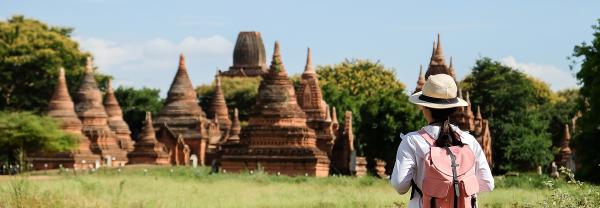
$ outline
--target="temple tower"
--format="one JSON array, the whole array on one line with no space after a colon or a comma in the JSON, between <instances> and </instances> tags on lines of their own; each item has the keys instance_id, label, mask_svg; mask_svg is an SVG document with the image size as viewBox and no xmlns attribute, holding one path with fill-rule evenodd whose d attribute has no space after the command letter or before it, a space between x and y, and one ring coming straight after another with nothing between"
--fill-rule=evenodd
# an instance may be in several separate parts
<instances>
[{"instance_id":1,"label":"temple tower","mask_svg":"<svg viewBox=\"0 0 600 208\"><path fill-rule=\"evenodd\" d=\"M250 31L248 32L240 32L237 39L233 54L233 66L230 67L229 70L222 73L223 76L252 77L260 76L267 71L266 56L265 49L261 35L259 32Z\"/></svg>"},{"instance_id":2,"label":"temple tower","mask_svg":"<svg viewBox=\"0 0 600 208\"><path fill-rule=\"evenodd\" d=\"M229 130L231 127L232 123L229 117L228 109L226 103L225 97L223 92L221 86L220 72L218 70L215 76L215 84L214 95L208 113L209 118L217 118L223 139L228 139Z\"/></svg>"},{"instance_id":3,"label":"temple tower","mask_svg":"<svg viewBox=\"0 0 600 208\"><path fill-rule=\"evenodd\" d=\"M344 128L339 132L339 136L336 141L333 147L332 156L332 165L334 169L333 172L339 174L349 175L351 173L350 166L350 162L352 154L354 151L354 137L352 127L352 114L350 111L346 111L344 117Z\"/></svg>"},{"instance_id":4,"label":"temple tower","mask_svg":"<svg viewBox=\"0 0 600 208\"><path fill-rule=\"evenodd\" d=\"M72 151L59 153L35 153L29 158L34 166L34 169L53 169L57 168L61 165L66 168L71 168L80 169L87 168L84 161L89 162L88 165L100 159L99 155L94 155L90 149L90 142L82 133L82 124L74 110L74 104L68 90L64 69L60 67L58 79L53 95L50 101L47 115L59 121L61 129L71 134L77 138L79 143L78 148ZM43 166L47 163L47 167Z\"/></svg>"},{"instance_id":5,"label":"temple tower","mask_svg":"<svg viewBox=\"0 0 600 208\"><path fill-rule=\"evenodd\" d=\"M328 154L330 154L333 143L334 136L331 130L331 121L327 120L328 115L327 105L323 98L321 90L318 81L318 76L314 69L313 70L311 51L308 47L307 56L307 60L304 72L301 76L300 88L297 97L298 103L306 114L307 118L307 125L315 131L317 140L317 147Z\"/></svg>"},{"instance_id":6,"label":"temple tower","mask_svg":"<svg viewBox=\"0 0 600 208\"><path fill-rule=\"evenodd\" d=\"M175 148L178 142L179 135L181 135L184 143L187 145L192 154L195 154L201 157L200 150L202 143L206 143L208 138L202 137L201 131L205 128L202 124L207 123L206 115L199 105L196 93L189 77L185 63L185 58L182 53L179 58L179 65L178 69L167 94L167 98L165 103L154 122L154 126L158 132L158 141L164 144L169 152L172 156L172 163L175 164Z\"/></svg>"},{"instance_id":7,"label":"temple tower","mask_svg":"<svg viewBox=\"0 0 600 208\"><path fill-rule=\"evenodd\" d=\"M146 116L143 129L138 140L133 147L135 147L133 151L128 153L129 164L147 164L166 165L170 164L169 154L166 150L165 146L156 139L155 134L155 130L152 124L152 120L150 112L146 112Z\"/></svg>"},{"instance_id":8,"label":"temple tower","mask_svg":"<svg viewBox=\"0 0 600 208\"><path fill-rule=\"evenodd\" d=\"M114 166L118 166L126 164L128 159L126 155L127 152L119 148L117 141L117 136L109 126L108 121L108 116L102 102L102 94L97 85L94 75L91 58L88 58L86 69L80 87L77 92L77 101L75 106L75 110L83 125L82 130L84 134L91 142L91 150L96 154L101 155L105 164L111 164ZM107 160L113 160L110 162Z\"/></svg>"},{"instance_id":9,"label":"temple tower","mask_svg":"<svg viewBox=\"0 0 600 208\"><path fill-rule=\"evenodd\" d=\"M558 157L558 166L561 167L565 167L570 169L573 170L574 166L572 161L571 158L572 152L570 146L570 138L571 138L568 124L565 124L563 138L561 142L561 145Z\"/></svg>"},{"instance_id":10,"label":"temple tower","mask_svg":"<svg viewBox=\"0 0 600 208\"><path fill-rule=\"evenodd\" d=\"M414 89L413 94L421 91L423 86L425 83L426 82L425 77L423 73L422 65L420 65L419 70L419 75L418 80L416 84L415 91Z\"/></svg>"},{"instance_id":11,"label":"temple tower","mask_svg":"<svg viewBox=\"0 0 600 208\"><path fill-rule=\"evenodd\" d=\"M128 152L133 151L134 148L133 143L134 143L131 137L131 132L127 123L123 119L123 114L120 106L117 100L113 91L112 85L112 81L109 80L107 88L106 96L104 102L105 109L108 116L108 123L111 128L116 134L118 143L120 148Z\"/></svg>"},{"instance_id":12,"label":"temple tower","mask_svg":"<svg viewBox=\"0 0 600 208\"><path fill-rule=\"evenodd\" d=\"M314 131L306 125L306 115L297 102L293 84L289 79L281 58L278 41L276 42L272 62L268 72L263 75L256 103L251 110L248 125L242 130L241 143L248 146L244 148L225 149L222 158L222 168L228 171L241 171L246 169L251 170L260 166L268 173L279 173L289 175L296 175L327 176L329 172L329 160L325 152L316 147L316 137Z\"/></svg>"},{"instance_id":13,"label":"temple tower","mask_svg":"<svg viewBox=\"0 0 600 208\"><path fill-rule=\"evenodd\" d=\"M437 74L446 74L450 75L452 74L450 71L449 67L446 65L440 38L440 36L438 33L437 40L437 46L435 41L434 44L433 52L427 72L425 74L425 79L428 79L429 76Z\"/></svg>"}]
</instances>

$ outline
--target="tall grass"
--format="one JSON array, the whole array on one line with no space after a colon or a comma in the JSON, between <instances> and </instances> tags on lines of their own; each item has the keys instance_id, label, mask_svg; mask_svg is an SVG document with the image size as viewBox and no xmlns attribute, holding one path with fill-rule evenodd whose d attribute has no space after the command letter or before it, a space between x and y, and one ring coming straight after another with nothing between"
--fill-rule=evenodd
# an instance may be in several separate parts
<instances>
[{"instance_id":1,"label":"tall grass","mask_svg":"<svg viewBox=\"0 0 600 208\"><path fill-rule=\"evenodd\" d=\"M236 174L209 174L209 170L205 168L134 166L123 169L101 169L92 173L79 171L75 177L72 172L52 172L47 176L33 175L26 177L13 177L9 179L0 179L0 207L404 207L408 201L408 195L398 195L386 180L370 177L357 178L353 177L335 176L324 178L277 176L265 174L261 172ZM509 178L497 178L497 188L494 192L481 194L479 198L481 207L543 207L545 200L553 195L554 189L543 185L544 178L536 177L536 175L523 175ZM571 187L561 182L557 182L557 187ZM562 189L568 195L572 189Z\"/></svg>"}]
</instances>

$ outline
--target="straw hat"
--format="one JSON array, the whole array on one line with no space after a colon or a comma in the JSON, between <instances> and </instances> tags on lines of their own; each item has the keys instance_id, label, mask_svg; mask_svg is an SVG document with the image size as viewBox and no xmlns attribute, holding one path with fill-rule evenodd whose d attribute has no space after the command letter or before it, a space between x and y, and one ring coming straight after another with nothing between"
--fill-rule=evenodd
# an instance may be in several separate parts
<instances>
[{"instance_id":1,"label":"straw hat","mask_svg":"<svg viewBox=\"0 0 600 208\"><path fill-rule=\"evenodd\" d=\"M468 106L468 103L464 100L457 97L457 88L456 83L452 77L446 74L438 74L434 75L431 75L426 81L421 91L414 94L409 97L409 101L415 104L431 108L440 109L444 109L448 108Z\"/></svg>"}]
</instances>

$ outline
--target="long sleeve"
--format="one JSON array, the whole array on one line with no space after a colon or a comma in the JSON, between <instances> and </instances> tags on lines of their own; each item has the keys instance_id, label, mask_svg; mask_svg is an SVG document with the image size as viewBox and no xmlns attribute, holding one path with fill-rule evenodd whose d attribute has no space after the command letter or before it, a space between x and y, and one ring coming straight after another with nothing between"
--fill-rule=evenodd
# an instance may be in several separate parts
<instances>
[{"instance_id":1,"label":"long sleeve","mask_svg":"<svg viewBox=\"0 0 600 208\"><path fill-rule=\"evenodd\" d=\"M476 158L476 175L478 179L479 187L479 191L482 192L488 192L493 190L494 188L494 179L491 173L491 171L484 154L479 143L475 142L474 149L475 149L474 153Z\"/></svg>"},{"instance_id":2,"label":"long sleeve","mask_svg":"<svg viewBox=\"0 0 600 208\"><path fill-rule=\"evenodd\" d=\"M398 193L402 194L406 193L409 189L413 178L416 167L415 158L415 153L414 146L411 142L408 137L402 141L397 151L396 159L392 175L389 181Z\"/></svg>"}]
</instances>

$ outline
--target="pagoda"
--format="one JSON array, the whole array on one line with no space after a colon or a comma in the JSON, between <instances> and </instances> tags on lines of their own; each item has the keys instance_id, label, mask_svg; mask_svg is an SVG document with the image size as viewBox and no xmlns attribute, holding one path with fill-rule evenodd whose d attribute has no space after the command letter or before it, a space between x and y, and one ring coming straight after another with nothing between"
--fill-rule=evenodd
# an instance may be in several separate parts
<instances>
[{"instance_id":1,"label":"pagoda","mask_svg":"<svg viewBox=\"0 0 600 208\"><path fill-rule=\"evenodd\" d=\"M170 160L169 155L164 145L157 140L155 136L155 130L152 124L152 120L150 112L146 112L146 116L143 129L138 140L134 145L134 150L128 153L129 164L147 164L166 165L170 164Z\"/></svg>"},{"instance_id":2,"label":"pagoda","mask_svg":"<svg viewBox=\"0 0 600 208\"><path fill-rule=\"evenodd\" d=\"M288 77L280 55L279 43L276 41L272 62L268 72L264 74L260 85L256 103L250 111L248 125L242 130L240 142L244 147L224 148L222 158L222 170L234 172L259 169L271 174L278 173L288 175L306 175L322 177L329 175L329 160L326 153L317 148L315 132L307 126L306 121L307 116L298 104L295 93L293 84Z\"/></svg>"},{"instance_id":3,"label":"pagoda","mask_svg":"<svg viewBox=\"0 0 600 208\"><path fill-rule=\"evenodd\" d=\"M157 137L158 141L164 144L171 157L171 164L178 164L177 159L182 157L176 154L177 146L188 147L190 154L194 154L202 160L205 156L208 141L210 137L216 137L220 138L220 134L214 136L215 131L207 131L208 125L214 121L206 118L206 115L198 103L197 95L187 72L187 68L185 64L185 58L182 53L179 58L179 66L175 76L168 92L166 101L153 123L154 126L157 130ZM179 164L186 164L188 163L180 160ZM181 142L179 138L181 135Z\"/></svg>"},{"instance_id":4,"label":"pagoda","mask_svg":"<svg viewBox=\"0 0 600 208\"><path fill-rule=\"evenodd\" d=\"M58 153L34 153L29 159L34 166L34 169L52 169L59 168L61 165L66 168L83 169L87 168L87 166L100 160L100 156L93 154L90 149L90 142L82 133L82 124L74 110L74 104L68 91L64 69L60 68L58 79L54 92L49 104L47 115L59 121L60 127L63 130L71 134L78 139L78 145L77 149L71 151Z\"/></svg>"},{"instance_id":5,"label":"pagoda","mask_svg":"<svg viewBox=\"0 0 600 208\"><path fill-rule=\"evenodd\" d=\"M571 157L572 155L572 151L570 147L570 140L571 138L568 124L565 124L564 129L563 137L561 141L559 152L557 159L557 163L559 167L563 167L568 168L574 171L574 167L573 162Z\"/></svg>"},{"instance_id":6,"label":"pagoda","mask_svg":"<svg viewBox=\"0 0 600 208\"><path fill-rule=\"evenodd\" d=\"M261 35L259 32L250 31L248 32L240 32L237 39L233 54L233 66L230 67L229 70L222 73L223 76L236 77L256 77L260 76L267 71L266 56L265 49Z\"/></svg>"},{"instance_id":7,"label":"pagoda","mask_svg":"<svg viewBox=\"0 0 600 208\"><path fill-rule=\"evenodd\" d=\"M91 151L102 156L105 164L110 164L114 166L119 166L124 165L128 162L127 152L118 147L117 136L110 127L108 121L108 116L102 102L102 94L97 85L94 75L91 58L88 58L87 64L84 75L77 93L75 108L76 113L82 122L82 129L83 133L91 142Z\"/></svg>"},{"instance_id":8,"label":"pagoda","mask_svg":"<svg viewBox=\"0 0 600 208\"><path fill-rule=\"evenodd\" d=\"M209 118L216 118L220 128L223 139L228 138L229 130L231 127L232 123L229 117L229 114L224 94L222 90L221 85L220 71L217 71L217 73L215 76L215 84L214 93L208 113Z\"/></svg>"},{"instance_id":9,"label":"pagoda","mask_svg":"<svg viewBox=\"0 0 600 208\"><path fill-rule=\"evenodd\" d=\"M330 156L334 139L334 135L331 128L331 119L329 115L327 104L323 99L322 92L318 80L318 76L314 69L313 70L311 51L308 47L307 56L307 60L304 72L301 76L300 87L297 97L298 103L305 113L307 118L307 125L315 131L317 140L317 147Z\"/></svg>"},{"instance_id":10,"label":"pagoda","mask_svg":"<svg viewBox=\"0 0 600 208\"><path fill-rule=\"evenodd\" d=\"M108 83L106 95L104 100L104 104L108 118L108 123L112 130L116 133L117 139L118 144L120 148L128 152L133 151L134 147L133 143L134 143L131 137L131 132L127 123L123 119L123 114L120 106L117 100L113 91L112 85L112 81L109 79Z\"/></svg>"}]
</instances>

